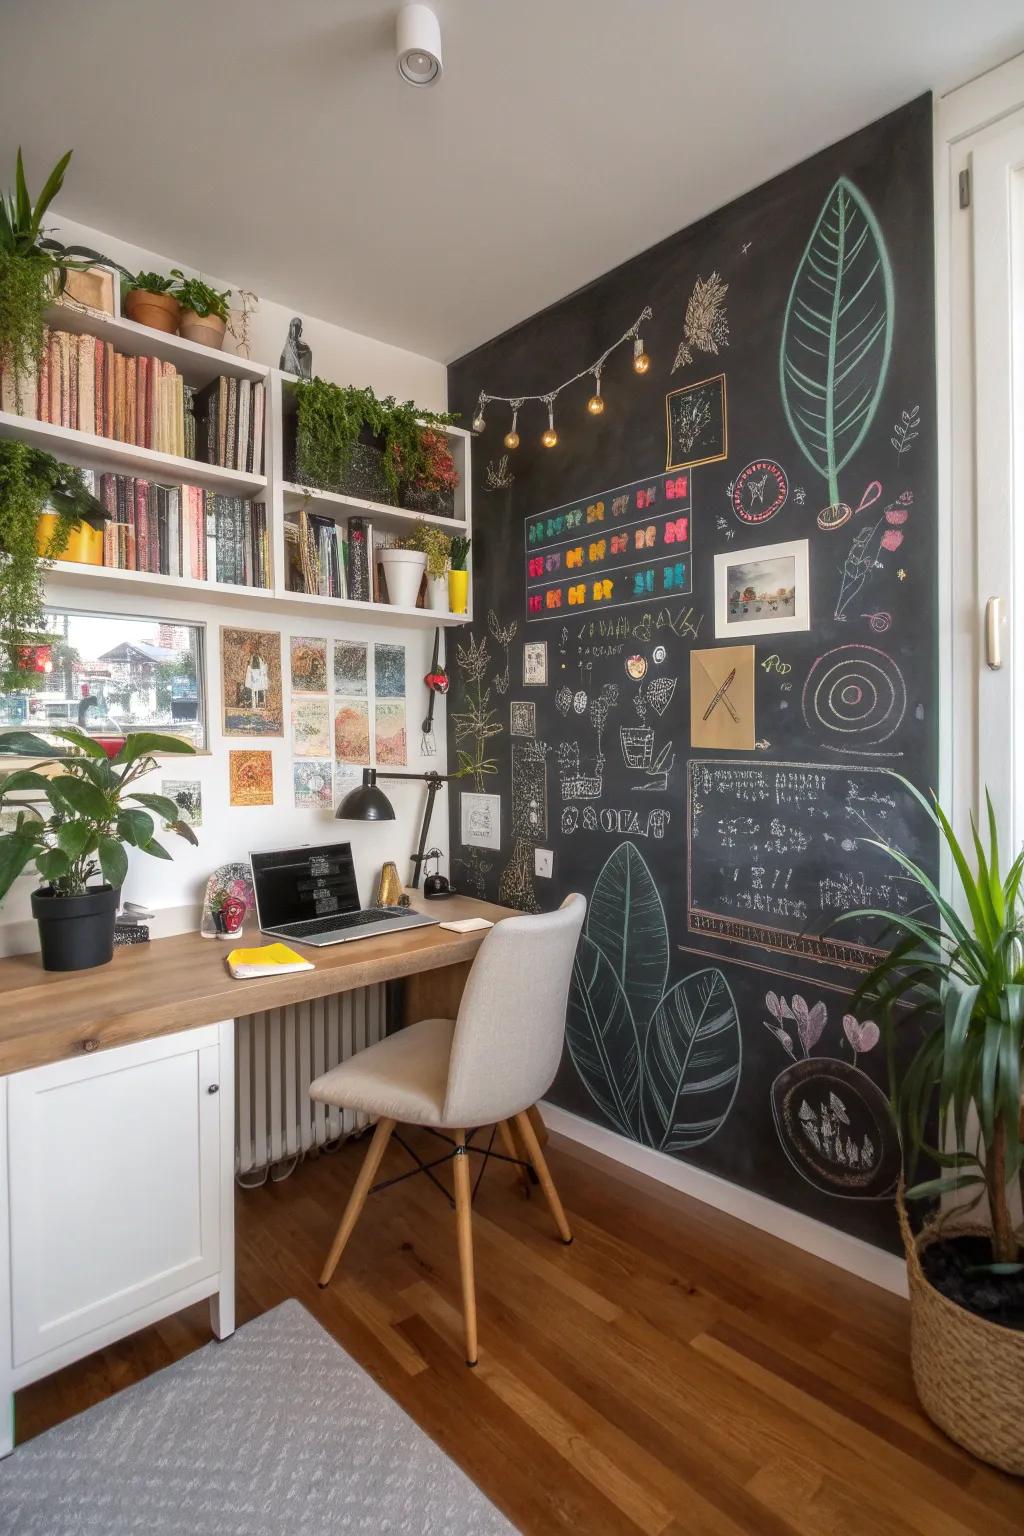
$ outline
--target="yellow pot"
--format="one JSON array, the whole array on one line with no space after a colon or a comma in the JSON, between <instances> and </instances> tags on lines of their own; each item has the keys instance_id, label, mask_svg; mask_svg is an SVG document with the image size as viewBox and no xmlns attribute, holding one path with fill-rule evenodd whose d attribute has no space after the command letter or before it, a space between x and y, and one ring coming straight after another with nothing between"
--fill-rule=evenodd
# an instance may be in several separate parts
<instances>
[{"instance_id":1,"label":"yellow pot","mask_svg":"<svg viewBox=\"0 0 1024 1536\"><path fill-rule=\"evenodd\" d=\"M67 546L59 558L64 561L101 566L103 562L103 532L82 521L71 532ZM41 557L47 557L51 541L57 526L58 518L55 512L48 511L42 513L37 521L36 536L37 551Z\"/></svg>"},{"instance_id":2,"label":"yellow pot","mask_svg":"<svg viewBox=\"0 0 1024 1536\"><path fill-rule=\"evenodd\" d=\"M449 609L452 614L461 614L467 612L469 572L465 570L450 570L448 574L449 594Z\"/></svg>"}]
</instances>

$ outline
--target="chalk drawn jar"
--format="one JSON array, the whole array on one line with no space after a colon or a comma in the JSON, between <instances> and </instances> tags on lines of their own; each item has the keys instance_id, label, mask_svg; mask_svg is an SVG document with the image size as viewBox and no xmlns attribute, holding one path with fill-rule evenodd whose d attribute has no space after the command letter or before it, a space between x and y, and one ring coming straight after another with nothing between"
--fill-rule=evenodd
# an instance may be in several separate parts
<instances>
[{"instance_id":1,"label":"chalk drawn jar","mask_svg":"<svg viewBox=\"0 0 1024 1536\"><path fill-rule=\"evenodd\" d=\"M650 769L653 761L655 737L653 727L620 727L620 740L623 758L626 766L632 769L643 770Z\"/></svg>"}]
</instances>

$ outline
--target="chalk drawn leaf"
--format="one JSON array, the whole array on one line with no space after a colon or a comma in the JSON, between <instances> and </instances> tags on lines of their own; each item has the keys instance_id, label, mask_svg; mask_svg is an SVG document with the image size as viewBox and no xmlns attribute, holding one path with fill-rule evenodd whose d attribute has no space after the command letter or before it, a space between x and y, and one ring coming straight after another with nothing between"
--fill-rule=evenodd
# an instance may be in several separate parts
<instances>
[{"instance_id":1,"label":"chalk drawn leaf","mask_svg":"<svg viewBox=\"0 0 1024 1536\"><path fill-rule=\"evenodd\" d=\"M608 858L595 883L586 925L587 937L603 951L626 995L638 1029L642 1031L662 997L667 982L669 955L667 924L660 895L644 859L631 843L622 843Z\"/></svg>"},{"instance_id":2,"label":"chalk drawn leaf","mask_svg":"<svg viewBox=\"0 0 1024 1536\"><path fill-rule=\"evenodd\" d=\"M792 997L792 1013L796 1020L798 1032L805 1055L809 1054L819 1039L827 1021L827 1008L824 1002L820 1001L810 1008L802 996L797 994Z\"/></svg>"},{"instance_id":3,"label":"chalk drawn leaf","mask_svg":"<svg viewBox=\"0 0 1024 1536\"><path fill-rule=\"evenodd\" d=\"M843 1020L843 1028L847 1038L856 1053L862 1053L872 1050L880 1038L880 1032L877 1024L870 1020L861 1023L852 1014L845 1014Z\"/></svg>"},{"instance_id":4,"label":"chalk drawn leaf","mask_svg":"<svg viewBox=\"0 0 1024 1536\"><path fill-rule=\"evenodd\" d=\"M740 1024L735 1002L722 971L710 967L683 979L667 994L651 1019L645 1047L641 1114L648 1141L659 1150L670 1153L684 1152L707 1141L720 1130L731 1110L740 1082L742 1051Z\"/></svg>"},{"instance_id":5,"label":"chalk drawn leaf","mask_svg":"<svg viewBox=\"0 0 1024 1536\"><path fill-rule=\"evenodd\" d=\"M573 966L566 1017L566 1042L571 1060L590 1096L611 1124L624 1135L637 1137L641 1064L636 1029L625 994L608 959L589 938L582 936Z\"/></svg>"},{"instance_id":6,"label":"chalk drawn leaf","mask_svg":"<svg viewBox=\"0 0 1024 1536\"><path fill-rule=\"evenodd\" d=\"M781 395L788 424L805 458L827 480L830 505L840 503L838 476L863 441L877 410L890 361L894 306L893 278L884 239L875 215L859 189L845 177L840 177L829 192L794 276L786 308L779 359Z\"/></svg>"}]
</instances>

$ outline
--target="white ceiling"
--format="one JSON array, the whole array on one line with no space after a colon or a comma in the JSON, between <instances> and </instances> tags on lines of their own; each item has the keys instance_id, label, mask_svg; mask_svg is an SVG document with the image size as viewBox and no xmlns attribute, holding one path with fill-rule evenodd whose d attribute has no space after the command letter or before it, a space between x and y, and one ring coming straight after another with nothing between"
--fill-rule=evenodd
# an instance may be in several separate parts
<instances>
[{"instance_id":1,"label":"white ceiling","mask_svg":"<svg viewBox=\"0 0 1024 1536\"><path fill-rule=\"evenodd\" d=\"M3 0L0 22L0 177L7 177L18 142L24 143L34 190L65 147L76 150L60 209L77 219L358 331L447 362L728 200L929 87L941 94L1024 48L1022 0L456 0L436 0L444 35L445 75L435 87L419 91L400 82L392 53L397 0Z\"/></svg>"}]
</instances>

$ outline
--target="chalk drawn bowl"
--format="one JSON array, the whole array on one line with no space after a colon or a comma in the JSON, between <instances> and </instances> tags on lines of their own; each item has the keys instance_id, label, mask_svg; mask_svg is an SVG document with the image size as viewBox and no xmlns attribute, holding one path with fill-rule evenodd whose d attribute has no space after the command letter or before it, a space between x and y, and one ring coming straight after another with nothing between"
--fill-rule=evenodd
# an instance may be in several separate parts
<instances>
[{"instance_id":1,"label":"chalk drawn bowl","mask_svg":"<svg viewBox=\"0 0 1024 1536\"><path fill-rule=\"evenodd\" d=\"M817 525L824 531L831 531L841 528L853 515L853 508L847 503L835 503L824 508L817 514Z\"/></svg>"},{"instance_id":2,"label":"chalk drawn bowl","mask_svg":"<svg viewBox=\"0 0 1024 1536\"><path fill-rule=\"evenodd\" d=\"M893 1194L901 1167L899 1140L891 1109L883 1092L863 1071L840 1059L812 1058L794 1063L778 1075L771 1087L772 1111L779 1140L792 1166L814 1187L827 1194L844 1198L881 1199Z\"/></svg>"}]
</instances>

